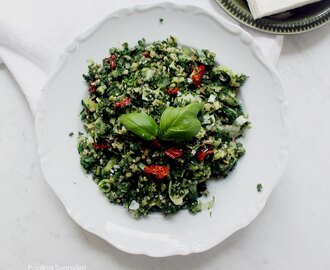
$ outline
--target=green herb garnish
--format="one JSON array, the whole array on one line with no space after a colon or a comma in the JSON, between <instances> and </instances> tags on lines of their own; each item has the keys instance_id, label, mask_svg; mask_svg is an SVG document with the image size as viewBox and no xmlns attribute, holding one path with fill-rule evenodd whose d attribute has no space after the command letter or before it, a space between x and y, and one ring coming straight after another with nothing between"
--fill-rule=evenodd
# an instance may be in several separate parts
<instances>
[{"instance_id":1,"label":"green herb garnish","mask_svg":"<svg viewBox=\"0 0 330 270\"><path fill-rule=\"evenodd\" d=\"M129 113L121 115L119 118L119 120L126 128L128 130L139 136L141 138L148 141L150 140L154 140L156 138L158 131L158 127L154 119L146 114L147 113L140 112L142 113L134 112L133 113Z\"/></svg>"},{"instance_id":2,"label":"green herb garnish","mask_svg":"<svg viewBox=\"0 0 330 270\"><path fill-rule=\"evenodd\" d=\"M260 192L263 190L263 187L261 183L258 183L257 186L257 191Z\"/></svg>"},{"instance_id":3,"label":"green herb garnish","mask_svg":"<svg viewBox=\"0 0 330 270\"><path fill-rule=\"evenodd\" d=\"M147 141L156 139L157 134L161 140L168 141L174 141L178 142L192 139L201 129L201 124L197 117L197 115L203 106L203 103L192 103L184 107L180 107L176 108L172 107L168 107L161 115L159 128L153 118L142 112L140 113L136 112L124 114L119 117L119 121L130 131Z\"/></svg>"},{"instance_id":4,"label":"green herb garnish","mask_svg":"<svg viewBox=\"0 0 330 270\"><path fill-rule=\"evenodd\" d=\"M160 139L166 141L174 141L178 142L181 141L190 140L199 132L201 128L201 124L197 117L197 115L202 108L204 103L192 103L184 107L180 107L176 108L172 107L168 107L163 113L160 120L159 135Z\"/></svg>"}]
</instances>

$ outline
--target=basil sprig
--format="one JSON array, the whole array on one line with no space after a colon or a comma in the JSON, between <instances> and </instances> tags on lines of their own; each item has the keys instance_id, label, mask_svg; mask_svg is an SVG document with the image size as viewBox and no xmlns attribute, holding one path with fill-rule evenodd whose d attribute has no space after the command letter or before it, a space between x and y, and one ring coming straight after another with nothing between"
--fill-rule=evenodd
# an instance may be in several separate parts
<instances>
[{"instance_id":1,"label":"basil sprig","mask_svg":"<svg viewBox=\"0 0 330 270\"><path fill-rule=\"evenodd\" d=\"M168 141L180 141L189 140L193 138L199 131L201 127L201 124L197 117L198 113L203 108L203 103L192 103L184 107L178 107L176 108L172 107L168 107L163 113L161 117L158 135L161 140Z\"/></svg>"},{"instance_id":2,"label":"basil sprig","mask_svg":"<svg viewBox=\"0 0 330 270\"><path fill-rule=\"evenodd\" d=\"M197 117L204 104L202 103L192 103L184 107L168 107L161 115L159 128L158 126L152 117L142 112L140 113L136 112L125 114L120 116L119 120L127 129L145 140L153 140L158 136L161 140L168 141L174 141L178 142L192 139L201 129L201 124Z\"/></svg>"},{"instance_id":3,"label":"basil sprig","mask_svg":"<svg viewBox=\"0 0 330 270\"><path fill-rule=\"evenodd\" d=\"M154 119L150 116L143 112L139 113L138 112L134 112L132 113L124 114L119 117L119 120L126 128L128 130L139 136L141 138L145 140L153 140L156 138L158 131L158 126Z\"/></svg>"}]
</instances>

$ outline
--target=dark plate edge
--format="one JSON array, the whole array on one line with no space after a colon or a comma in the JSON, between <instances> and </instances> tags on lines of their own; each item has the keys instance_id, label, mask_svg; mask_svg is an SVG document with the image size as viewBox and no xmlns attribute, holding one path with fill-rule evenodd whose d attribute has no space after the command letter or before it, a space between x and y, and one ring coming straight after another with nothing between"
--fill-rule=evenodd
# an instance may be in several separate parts
<instances>
[{"instance_id":1,"label":"dark plate edge","mask_svg":"<svg viewBox=\"0 0 330 270\"><path fill-rule=\"evenodd\" d=\"M254 20L251 14L242 11L240 7L230 0L215 0L223 9L229 15L241 23L251 28L264 32L271 34L291 35L295 34L299 34L308 32L318 28L324 25L330 21L330 9L329 9L320 15L314 18L301 23L293 24L278 24L270 22L269 20L261 19Z\"/></svg>"}]
</instances>

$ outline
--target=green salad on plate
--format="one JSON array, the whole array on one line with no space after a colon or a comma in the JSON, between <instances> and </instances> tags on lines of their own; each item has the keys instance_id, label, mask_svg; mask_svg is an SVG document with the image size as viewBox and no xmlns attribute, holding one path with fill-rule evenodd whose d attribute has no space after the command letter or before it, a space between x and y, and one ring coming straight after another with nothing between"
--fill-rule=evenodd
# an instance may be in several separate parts
<instances>
[{"instance_id":1,"label":"green salad on plate","mask_svg":"<svg viewBox=\"0 0 330 270\"><path fill-rule=\"evenodd\" d=\"M215 63L215 54L206 49L198 50L178 45L174 36L164 40L147 43L145 39L139 40L136 46L130 47L126 42L118 48L110 48L108 57L104 58L101 64L89 60L87 73L83 75L88 86L88 95L82 102L81 119L86 132L78 137L78 150L82 167L93 176L95 182L111 203L122 205L136 218L157 212L167 215L173 214L183 209L187 209L193 214L212 207L214 200L207 188L207 182L210 178L219 179L226 177L235 166L238 160L245 152L244 146L236 139L242 136L250 124L237 95L248 76L242 74L237 75L230 68ZM199 199L204 196L209 198L206 203Z\"/></svg>"}]
</instances>

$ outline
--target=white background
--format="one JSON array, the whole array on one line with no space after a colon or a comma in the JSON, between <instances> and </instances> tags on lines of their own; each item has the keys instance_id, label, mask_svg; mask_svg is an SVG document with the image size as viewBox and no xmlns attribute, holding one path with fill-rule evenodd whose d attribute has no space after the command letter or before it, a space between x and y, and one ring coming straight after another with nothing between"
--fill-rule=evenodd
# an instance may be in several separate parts
<instances>
[{"instance_id":1,"label":"white background","mask_svg":"<svg viewBox=\"0 0 330 270\"><path fill-rule=\"evenodd\" d=\"M281 180L259 217L246 228L236 233L221 244L205 253L157 259L144 256L129 255L118 250L97 237L81 229L68 215L59 200L47 185L41 172L38 157L32 116L24 96L8 71L4 66L0 66L0 236L0 270L28 269L29 265L37 266L44 265L52 266L81 265L89 269L139 269L143 270L160 269L232 269L243 270L294 269L305 270L314 269L321 270L330 269L330 102L330 24L319 29L302 35L285 37L283 49L277 68L285 84L290 108L288 117L291 134L291 148L287 167Z\"/></svg>"}]
</instances>

